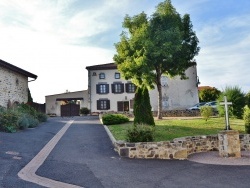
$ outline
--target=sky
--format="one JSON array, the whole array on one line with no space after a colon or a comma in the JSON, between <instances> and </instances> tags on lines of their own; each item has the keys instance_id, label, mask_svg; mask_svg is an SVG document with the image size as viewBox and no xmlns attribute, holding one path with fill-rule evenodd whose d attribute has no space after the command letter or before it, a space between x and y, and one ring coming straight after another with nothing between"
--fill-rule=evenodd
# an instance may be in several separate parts
<instances>
[{"instance_id":1,"label":"sky","mask_svg":"<svg viewBox=\"0 0 250 188\"><path fill-rule=\"evenodd\" d=\"M63 93L67 90L71 92L85 90L87 89L88 79L87 66L109 63L113 62L113 57L116 52L114 44L120 41L120 35L123 31L122 24L125 15L133 16L143 11L150 17L155 10L155 7L164 0L142 0L138 1L132 0L51 0L0 0L0 59L19 67L38 76L37 80L28 83L34 102L45 103L45 96ZM189 14L193 25L193 29L196 33L199 40L199 45L201 49L198 56L196 56L198 76L201 83L200 86L212 86L222 91L227 86L239 86L245 93L250 91L250 61L250 0L172 0L172 4L180 15Z\"/></svg>"}]
</instances>

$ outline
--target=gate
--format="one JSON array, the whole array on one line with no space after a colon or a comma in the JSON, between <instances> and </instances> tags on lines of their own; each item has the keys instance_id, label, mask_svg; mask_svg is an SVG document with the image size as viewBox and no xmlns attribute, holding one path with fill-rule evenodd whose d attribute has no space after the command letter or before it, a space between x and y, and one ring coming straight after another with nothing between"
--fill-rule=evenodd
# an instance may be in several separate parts
<instances>
[{"instance_id":1,"label":"gate","mask_svg":"<svg viewBox=\"0 0 250 188\"><path fill-rule=\"evenodd\" d=\"M68 103L70 104L62 105L61 106L61 116L79 116L80 110L80 105L79 105L72 103Z\"/></svg>"}]
</instances>

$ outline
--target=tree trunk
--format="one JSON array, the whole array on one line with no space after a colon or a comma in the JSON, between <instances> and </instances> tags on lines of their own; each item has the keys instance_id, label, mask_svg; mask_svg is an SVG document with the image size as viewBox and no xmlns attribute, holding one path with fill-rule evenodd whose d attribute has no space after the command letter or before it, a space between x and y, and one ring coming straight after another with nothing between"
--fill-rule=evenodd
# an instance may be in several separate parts
<instances>
[{"instance_id":1,"label":"tree trunk","mask_svg":"<svg viewBox=\"0 0 250 188\"><path fill-rule=\"evenodd\" d=\"M158 112L157 117L158 119L162 119L162 94L161 79L161 74L157 74L157 83L156 81L158 92Z\"/></svg>"}]
</instances>

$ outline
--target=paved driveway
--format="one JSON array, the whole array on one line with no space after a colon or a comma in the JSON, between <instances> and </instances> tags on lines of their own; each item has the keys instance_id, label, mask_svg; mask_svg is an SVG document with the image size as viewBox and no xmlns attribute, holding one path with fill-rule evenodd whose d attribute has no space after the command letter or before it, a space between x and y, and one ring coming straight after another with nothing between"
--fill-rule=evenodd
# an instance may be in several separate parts
<instances>
[{"instance_id":1,"label":"paved driveway","mask_svg":"<svg viewBox=\"0 0 250 188\"><path fill-rule=\"evenodd\" d=\"M230 166L202 164L185 160L181 161L175 160L147 160L120 158L114 150L110 140L103 127L99 122L98 117L85 117L76 117L73 122L44 162L35 173L39 176L70 184L77 185L81 187L99 188L103 187L108 188L137 188L168 187L172 188L179 187L221 187L249 187L250 183L250 166ZM34 129L29 129L14 134L0 133L0 187L7 188L34 188L42 186L22 180L17 175L18 173L47 143L70 119L66 118L50 118L48 122L42 124Z\"/></svg>"}]
</instances>

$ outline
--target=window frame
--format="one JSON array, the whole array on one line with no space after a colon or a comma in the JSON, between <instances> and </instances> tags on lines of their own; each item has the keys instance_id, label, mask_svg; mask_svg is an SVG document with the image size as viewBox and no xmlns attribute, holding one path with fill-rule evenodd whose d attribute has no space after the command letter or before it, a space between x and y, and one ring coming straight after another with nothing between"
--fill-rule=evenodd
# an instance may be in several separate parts
<instances>
[{"instance_id":1,"label":"window frame","mask_svg":"<svg viewBox=\"0 0 250 188\"><path fill-rule=\"evenodd\" d=\"M110 108L110 100L108 99L100 99L98 100L97 101L97 110L109 110Z\"/></svg>"},{"instance_id":2,"label":"window frame","mask_svg":"<svg viewBox=\"0 0 250 188\"><path fill-rule=\"evenodd\" d=\"M103 73L99 73L99 79L105 79L105 73L101 72Z\"/></svg>"},{"instance_id":3,"label":"window frame","mask_svg":"<svg viewBox=\"0 0 250 188\"><path fill-rule=\"evenodd\" d=\"M115 72L114 78L116 79L120 79L120 73L119 72Z\"/></svg>"},{"instance_id":4,"label":"window frame","mask_svg":"<svg viewBox=\"0 0 250 188\"><path fill-rule=\"evenodd\" d=\"M101 84L97 84L96 87L96 93L99 94L108 94L109 92L109 84L99 83Z\"/></svg>"},{"instance_id":5,"label":"window frame","mask_svg":"<svg viewBox=\"0 0 250 188\"><path fill-rule=\"evenodd\" d=\"M117 94L124 93L124 83L114 83L112 84L111 85L112 89L112 93ZM119 85L119 89L118 87Z\"/></svg>"},{"instance_id":6,"label":"window frame","mask_svg":"<svg viewBox=\"0 0 250 188\"><path fill-rule=\"evenodd\" d=\"M126 83L126 92L129 93L135 93L136 89L136 85L132 83ZM132 90L132 88L133 88L133 89Z\"/></svg>"}]
</instances>

